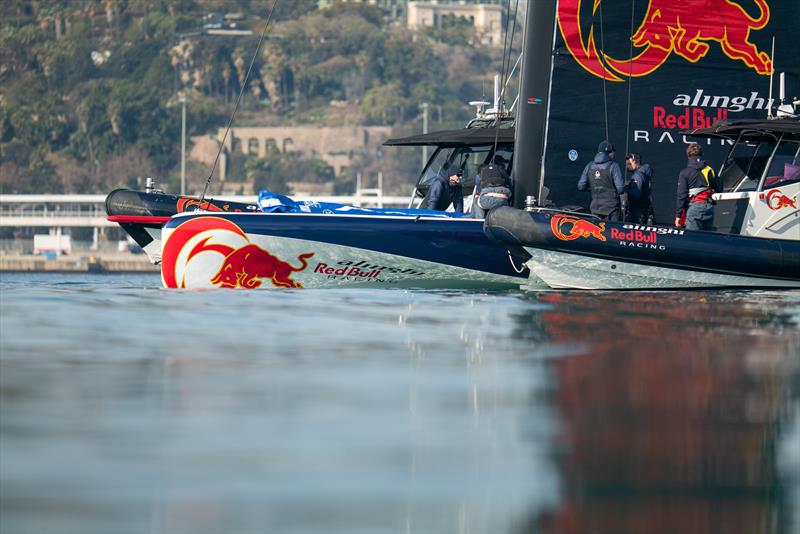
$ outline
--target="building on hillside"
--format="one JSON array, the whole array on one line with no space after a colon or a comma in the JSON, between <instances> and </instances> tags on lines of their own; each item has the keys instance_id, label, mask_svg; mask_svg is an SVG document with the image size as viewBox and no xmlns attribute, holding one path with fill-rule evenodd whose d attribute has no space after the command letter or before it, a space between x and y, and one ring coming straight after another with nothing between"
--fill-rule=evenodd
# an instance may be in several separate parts
<instances>
[{"instance_id":1,"label":"building on hillside","mask_svg":"<svg viewBox=\"0 0 800 534\"><path fill-rule=\"evenodd\" d=\"M407 5L407 24L409 29L416 30L425 27L442 27L448 16L468 21L479 34L482 44L495 47L503 46L502 31L502 7L496 4L482 3L474 3L470 4L463 2L454 3L409 1Z\"/></svg>"},{"instance_id":2,"label":"building on hillside","mask_svg":"<svg viewBox=\"0 0 800 534\"><path fill-rule=\"evenodd\" d=\"M338 3L357 3L375 6L381 9L384 17L387 21L397 21L405 16L407 0L318 0L317 5L319 10L329 8Z\"/></svg>"},{"instance_id":3,"label":"building on hillside","mask_svg":"<svg viewBox=\"0 0 800 534\"><path fill-rule=\"evenodd\" d=\"M233 127L225 140L225 149L220 160L220 177L223 182L226 178L227 155L231 154L235 147L244 154L265 157L271 148L284 153L300 153L307 157L319 158L333 167L336 176L340 176L343 170L351 167L357 157L377 154L383 142L391 136L392 128L387 126L359 126L337 127L299 126L295 127ZM224 137L225 129L220 128L215 139L210 139L200 136L192 139L194 146L189 158L205 163L213 162L220 143Z\"/></svg>"},{"instance_id":4,"label":"building on hillside","mask_svg":"<svg viewBox=\"0 0 800 534\"><path fill-rule=\"evenodd\" d=\"M469 8L474 8L480 6L495 6L500 7L505 4L505 0L434 0L426 2L409 2L409 0L318 0L317 5L319 10L329 8L338 3L357 3L371 5L380 8L385 19L390 22L401 21L410 28L417 28L421 26L437 26L437 24L424 24L412 26L409 16L412 4L427 4L436 5L445 10L445 14L449 13L446 8L463 6ZM476 17L476 13L467 13L466 17L474 16L473 25L483 32L484 27L483 22L479 22L480 15ZM455 15L463 16L464 12Z\"/></svg>"}]
</instances>

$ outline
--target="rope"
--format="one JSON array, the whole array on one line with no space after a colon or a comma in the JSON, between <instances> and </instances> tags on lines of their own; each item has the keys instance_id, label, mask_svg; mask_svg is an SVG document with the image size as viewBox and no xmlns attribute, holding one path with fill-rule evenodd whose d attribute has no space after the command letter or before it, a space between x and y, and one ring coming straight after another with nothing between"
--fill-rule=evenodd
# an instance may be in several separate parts
<instances>
[{"instance_id":1,"label":"rope","mask_svg":"<svg viewBox=\"0 0 800 534\"><path fill-rule=\"evenodd\" d=\"M511 255L510 251L507 251L508 257L511 265L515 272L519 274L523 273L525 269L525 264L523 263L521 267L517 269L517 267L512 255Z\"/></svg>"},{"instance_id":2,"label":"rope","mask_svg":"<svg viewBox=\"0 0 800 534\"><path fill-rule=\"evenodd\" d=\"M630 118L631 98L632 82L633 48L633 40L631 39L629 47L629 69L628 88L627 101L626 124L626 133L625 154L629 154L629 144L630 138L629 134L630 130ZM634 18L635 0L633 0L631 6L631 14L630 35L633 35L634 23ZM627 172L627 165L626 167L626 174Z\"/></svg>"},{"instance_id":3,"label":"rope","mask_svg":"<svg viewBox=\"0 0 800 534\"><path fill-rule=\"evenodd\" d=\"M252 58L234 107L233 111L230 117L218 152L216 156L210 173L206 181L205 185L198 207L198 212L202 207L203 202L217 166L221 153L225 145L226 140L248 82L257 56L268 29L278 0L274 0L270 10L255 51Z\"/></svg>"}]
</instances>

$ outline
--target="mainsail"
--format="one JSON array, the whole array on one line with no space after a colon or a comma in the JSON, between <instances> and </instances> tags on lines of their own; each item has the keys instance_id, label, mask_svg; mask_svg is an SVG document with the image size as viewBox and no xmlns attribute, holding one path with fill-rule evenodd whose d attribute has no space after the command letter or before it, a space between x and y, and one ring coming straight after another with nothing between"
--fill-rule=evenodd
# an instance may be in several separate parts
<instances>
[{"instance_id":1,"label":"mainsail","mask_svg":"<svg viewBox=\"0 0 800 534\"><path fill-rule=\"evenodd\" d=\"M786 72L786 87L794 97L800 90L800 56L797 52L797 22L800 18L800 3L795 0L657 0L643 1L621 0L561 0L530 2L526 23L525 48L518 119L518 149L530 155L529 166L514 155L515 173L519 182L514 201L520 207L528 195L538 196L541 161L537 151L547 125L544 147L544 185L549 191L548 198L559 204L589 204L589 195L576 190L577 179L601 140L608 138L616 147L620 164L626 151L638 152L655 169L654 196L657 220L669 221L673 215L677 175L686 163L684 130L710 126L716 119L766 118L770 95L770 72ZM722 140L708 140L704 146L706 160L716 169L721 165L728 146ZM773 36L775 40L775 58L770 57Z\"/></svg>"}]
</instances>

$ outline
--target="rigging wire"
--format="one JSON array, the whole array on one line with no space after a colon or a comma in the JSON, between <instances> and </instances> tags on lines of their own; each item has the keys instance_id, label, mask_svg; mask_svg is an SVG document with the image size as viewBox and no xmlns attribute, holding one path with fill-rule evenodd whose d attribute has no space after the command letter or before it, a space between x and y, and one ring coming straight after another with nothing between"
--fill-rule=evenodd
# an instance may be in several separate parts
<instances>
[{"instance_id":1,"label":"rigging wire","mask_svg":"<svg viewBox=\"0 0 800 534\"><path fill-rule=\"evenodd\" d=\"M632 86L633 46L633 39L631 39L629 46L629 64L628 85L627 104L626 121L625 154L629 154L630 128L630 120L631 98ZM634 23L635 0L633 0L631 4L631 14L630 35L633 35ZM627 172L627 164L626 166L626 174Z\"/></svg>"},{"instance_id":2,"label":"rigging wire","mask_svg":"<svg viewBox=\"0 0 800 534\"><path fill-rule=\"evenodd\" d=\"M202 208L204 199L211 182L226 140L248 82L256 59L259 51L267 32L278 0L274 0L269 13L248 69L235 103L233 111L229 119L220 147L216 156L210 173L206 181L204 189L199 201L198 210Z\"/></svg>"},{"instance_id":3,"label":"rigging wire","mask_svg":"<svg viewBox=\"0 0 800 534\"><path fill-rule=\"evenodd\" d=\"M504 104L507 81L505 78L510 64L511 49L513 45L513 41L516 27L516 22L517 12L519 5L519 0L515 1L513 17L511 15L511 0L507 0L506 7L506 13L508 13L505 30L501 74L501 89L496 109L495 122L495 139L493 145L492 154L496 153L498 143L501 113L500 112ZM510 40L509 38L508 25L513 21Z\"/></svg>"},{"instance_id":4,"label":"rigging wire","mask_svg":"<svg viewBox=\"0 0 800 534\"><path fill-rule=\"evenodd\" d=\"M605 62L601 60L600 62L603 68L603 96L604 106L605 128L605 139L610 141L609 136L608 109L606 83L606 69ZM604 41L603 18L603 5L601 0L599 5L600 11L600 27L601 53L605 55Z\"/></svg>"},{"instance_id":5,"label":"rigging wire","mask_svg":"<svg viewBox=\"0 0 800 534\"><path fill-rule=\"evenodd\" d=\"M510 78L511 74L509 70L511 55L511 49L512 51L516 27L516 17L519 4L519 0L516 0L515 4L513 16L510 16L512 28L511 31L511 36L508 42L508 48L504 55L505 55L502 75L503 78ZM500 101L503 105L505 102L505 93L509 79L503 79L501 87Z\"/></svg>"}]
</instances>

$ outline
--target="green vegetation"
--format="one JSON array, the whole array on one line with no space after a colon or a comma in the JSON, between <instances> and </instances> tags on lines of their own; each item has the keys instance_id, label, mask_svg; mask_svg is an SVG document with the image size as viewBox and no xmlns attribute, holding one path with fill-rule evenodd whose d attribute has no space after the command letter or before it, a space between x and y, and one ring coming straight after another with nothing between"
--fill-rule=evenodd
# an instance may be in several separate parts
<instances>
[{"instance_id":1,"label":"green vegetation","mask_svg":"<svg viewBox=\"0 0 800 534\"><path fill-rule=\"evenodd\" d=\"M206 14L219 9L219 2L208 0L6 0L0 3L0 193L104 193L121 186L142 187L145 176L156 176L166 190L176 190L179 184L181 93L188 95L188 135L212 134L226 124L243 81L271 2L257 0L231 0L224 4L228 13L241 13L236 27L254 30L252 37L213 36L200 32ZM415 34L385 20L378 9L360 4L340 4L318 11L314 0L280 1L237 113L237 124L281 125L296 124L392 124L399 132L418 133L421 128L418 104L428 102L432 108L431 128L459 127L472 115L465 102L480 96L492 74L500 70L500 51L474 46L470 28L458 19L451 20L440 30ZM332 169L322 161L278 152L261 159L251 157L230 166L229 179L234 172L256 188L266 187L280 192L289 181L334 181ZM418 154L413 154L413 163L364 161L362 170L368 174L370 165L405 169L419 166ZM190 190L205 183L206 174L191 166ZM353 169L334 186L338 192L351 186Z\"/></svg>"}]
</instances>

